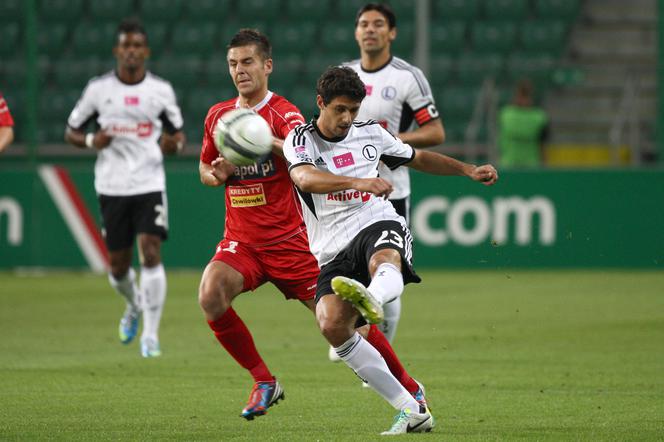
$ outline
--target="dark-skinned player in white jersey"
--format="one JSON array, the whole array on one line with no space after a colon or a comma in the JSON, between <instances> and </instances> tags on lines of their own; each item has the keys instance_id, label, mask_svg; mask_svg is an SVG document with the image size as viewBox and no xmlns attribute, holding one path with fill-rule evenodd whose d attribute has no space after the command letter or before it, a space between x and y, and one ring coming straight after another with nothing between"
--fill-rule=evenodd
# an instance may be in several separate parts
<instances>
[{"instance_id":1,"label":"dark-skinned player in white jersey","mask_svg":"<svg viewBox=\"0 0 664 442\"><path fill-rule=\"evenodd\" d=\"M413 148L392 135L375 121L354 121L366 94L364 84L355 71L347 67L332 67L323 73L317 84L317 104L321 114L309 124L293 129L284 141L283 152L289 164L290 176L298 189L311 249L321 268L316 291L316 317L322 333L343 361L399 412L395 421L385 435L429 431L433 428L433 418L428 408L417 403L394 377L375 348L358 334L355 328L361 318L370 323L379 323L383 318L383 305L400 296L406 283L420 281L411 266L412 239L405 220L386 199L393 190L392 184L377 174L379 160L392 169L404 165L430 174L465 176L487 185L493 185L499 177L493 165L477 166L461 162L441 154Z\"/></svg>"},{"instance_id":2,"label":"dark-skinned player in white jersey","mask_svg":"<svg viewBox=\"0 0 664 442\"><path fill-rule=\"evenodd\" d=\"M127 344L137 335L139 319L142 313L144 323L141 338L141 353L143 357L161 356L158 331L167 290L166 277L161 258L161 245L168 232L168 217L163 153L171 154L183 149L185 139L182 131L183 119L173 89L169 83L146 70L145 62L150 54L147 35L140 22L128 18L119 25L113 53L118 64L115 70L90 80L69 118L65 136L66 141L77 147L96 151L95 182L103 223L104 238L109 252L110 264L109 283L126 299L126 308L119 325L120 341ZM135 240L138 246L140 265L140 286L131 264ZM89 133L85 131L90 122L98 127Z\"/></svg>"}]
</instances>

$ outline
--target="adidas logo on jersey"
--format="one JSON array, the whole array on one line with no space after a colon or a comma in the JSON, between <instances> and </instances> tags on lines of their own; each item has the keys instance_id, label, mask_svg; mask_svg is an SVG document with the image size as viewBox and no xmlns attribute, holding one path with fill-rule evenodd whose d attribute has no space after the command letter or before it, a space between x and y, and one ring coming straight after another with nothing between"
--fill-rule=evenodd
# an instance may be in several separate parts
<instances>
[{"instance_id":1,"label":"adidas logo on jersey","mask_svg":"<svg viewBox=\"0 0 664 442\"><path fill-rule=\"evenodd\" d=\"M323 158L322 157L318 157L315 161L315 164L318 165L325 166L326 164Z\"/></svg>"}]
</instances>

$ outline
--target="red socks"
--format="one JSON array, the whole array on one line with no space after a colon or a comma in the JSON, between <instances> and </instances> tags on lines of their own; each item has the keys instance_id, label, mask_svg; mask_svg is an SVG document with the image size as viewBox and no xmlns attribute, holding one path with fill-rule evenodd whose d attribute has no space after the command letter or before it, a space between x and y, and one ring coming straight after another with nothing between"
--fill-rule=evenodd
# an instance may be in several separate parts
<instances>
[{"instance_id":1,"label":"red socks","mask_svg":"<svg viewBox=\"0 0 664 442\"><path fill-rule=\"evenodd\" d=\"M419 386L407 372L401 363L387 339L377 326L372 324L370 327L367 340L381 354L394 377L405 387L408 392L414 393L418 390Z\"/></svg>"},{"instance_id":2,"label":"red socks","mask_svg":"<svg viewBox=\"0 0 664 442\"><path fill-rule=\"evenodd\" d=\"M213 331L217 339L230 355L244 368L248 370L256 382L265 382L274 380L272 375L262 359L259 355L250 332L242 320L235 312L231 306L225 313L214 321L207 321L210 327Z\"/></svg>"}]
</instances>

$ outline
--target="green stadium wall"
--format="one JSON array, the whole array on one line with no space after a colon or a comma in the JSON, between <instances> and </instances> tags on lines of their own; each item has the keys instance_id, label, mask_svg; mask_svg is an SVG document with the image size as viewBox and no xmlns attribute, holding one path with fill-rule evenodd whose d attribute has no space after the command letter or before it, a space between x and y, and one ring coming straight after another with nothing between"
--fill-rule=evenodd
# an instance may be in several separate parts
<instances>
[{"instance_id":1,"label":"green stadium wall","mask_svg":"<svg viewBox=\"0 0 664 442\"><path fill-rule=\"evenodd\" d=\"M662 268L664 263L664 171L635 171L503 171L498 185L489 188L459 177L434 177L413 172L412 230L415 241L415 264L417 268L584 268L601 267ZM58 268L93 268L58 206L40 170L53 170L42 163L39 167L17 166L0 168L0 269L31 267ZM200 185L196 164L192 160L167 163L170 237L163 247L164 263L171 268L203 268L212 254L224 228L224 202L222 190ZM99 216L93 186L92 163L73 161L57 169L66 172L79 196L83 212L87 208L93 222L99 225Z\"/></svg>"}]
</instances>

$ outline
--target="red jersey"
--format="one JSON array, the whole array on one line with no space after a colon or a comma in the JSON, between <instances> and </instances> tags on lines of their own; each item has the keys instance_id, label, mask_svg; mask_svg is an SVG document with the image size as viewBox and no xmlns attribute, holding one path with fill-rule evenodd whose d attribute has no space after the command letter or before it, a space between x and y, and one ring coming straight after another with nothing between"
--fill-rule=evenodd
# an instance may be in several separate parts
<instances>
[{"instance_id":1,"label":"red jersey","mask_svg":"<svg viewBox=\"0 0 664 442\"><path fill-rule=\"evenodd\" d=\"M263 245L275 243L288 238L305 229L298 201L288 171L286 160L272 152L265 160L248 166L238 166L234 175L225 182L225 201L226 209L224 238L252 245ZM268 122L276 139L285 139L290 130L304 123L304 119L297 107L281 96L268 92L267 97L253 109ZM210 109L205 120L202 150L200 157L202 162L209 164L220 155L213 142L213 132L219 118L225 113L238 107L238 98L214 104Z\"/></svg>"},{"instance_id":2,"label":"red jersey","mask_svg":"<svg viewBox=\"0 0 664 442\"><path fill-rule=\"evenodd\" d=\"M6 102L3 96L0 93L0 126L14 126L14 121L10 113Z\"/></svg>"}]
</instances>

